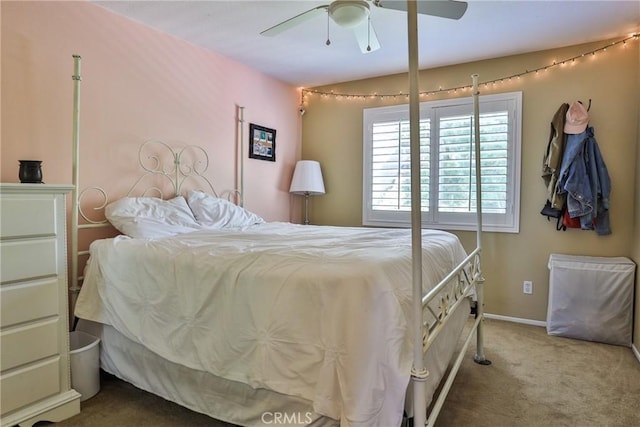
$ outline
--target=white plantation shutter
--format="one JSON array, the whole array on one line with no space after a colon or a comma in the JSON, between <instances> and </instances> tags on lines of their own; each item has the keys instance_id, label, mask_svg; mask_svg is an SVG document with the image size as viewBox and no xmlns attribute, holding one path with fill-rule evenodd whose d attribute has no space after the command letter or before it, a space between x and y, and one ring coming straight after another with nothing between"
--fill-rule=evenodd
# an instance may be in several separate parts
<instances>
[{"instance_id":1,"label":"white plantation shutter","mask_svg":"<svg viewBox=\"0 0 640 427\"><path fill-rule=\"evenodd\" d=\"M371 181L371 202L374 209L395 211L397 210L410 211L411 207L410 155L409 124L407 120L373 123L372 136ZM428 210L429 194L429 155L430 151L429 140L429 120L420 122L422 210Z\"/></svg>"},{"instance_id":2,"label":"white plantation shutter","mask_svg":"<svg viewBox=\"0 0 640 427\"><path fill-rule=\"evenodd\" d=\"M475 146L472 115L449 117L440 119L438 204L439 212L476 212ZM481 166L483 212L505 214L507 204L508 144L508 112L480 114Z\"/></svg>"},{"instance_id":3,"label":"white plantation shutter","mask_svg":"<svg viewBox=\"0 0 640 427\"><path fill-rule=\"evenodd\" d=\"M447 229L474 229L476 208L475 157L472 98L421 103L420 139L421 175L421 209L423 213L423 226ZM364 110L364 137L363 224L377 226L410 226L410 165L408 105L369 109ZM487 230L517 232L519 225L519 206L521 93L501 94L480 97L480 147L481 155L483 222Z\"/></svg>"}]
</instances>

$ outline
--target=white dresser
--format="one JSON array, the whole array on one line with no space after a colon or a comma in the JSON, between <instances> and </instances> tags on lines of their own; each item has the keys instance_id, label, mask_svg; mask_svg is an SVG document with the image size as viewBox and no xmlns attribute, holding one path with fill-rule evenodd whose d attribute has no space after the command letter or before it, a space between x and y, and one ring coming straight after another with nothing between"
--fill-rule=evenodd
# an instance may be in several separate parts
<instances>
[{"instance_id":1,"label":"white dresser","mask_svg":"<svg viewBox=\"0 0 640 427\"><path fill-rule=\"evenodd\" d=\"M2 184L0 189L0 425L29 427L38 421L61 421L80 412L80 394L71 388L70 375L66 240L66 197L73 187L69 185L28 184Z\"/></svg>"}]
</instances>

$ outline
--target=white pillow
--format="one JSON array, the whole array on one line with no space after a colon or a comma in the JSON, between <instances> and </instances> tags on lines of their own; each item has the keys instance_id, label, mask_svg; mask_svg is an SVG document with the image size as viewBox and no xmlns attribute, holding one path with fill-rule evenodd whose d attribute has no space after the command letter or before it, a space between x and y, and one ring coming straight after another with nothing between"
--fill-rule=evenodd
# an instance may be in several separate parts
<instances>
[{"instance_id":1,"label":"white pillow","mask_svg":"<svg viewBox=\"0 0 640 427\"><path fill-rule=\"evenodd\" d=\"M105 216L112 225L122 233L130 237L147 239L171 236L183 233L192 232L202 228L196 221L184 197L179 196L169 200L151 197L127 197L109 204L105 209Z\"/></svg>"},{"instance_id":2,"label":"white pillow","mask_svg":"<svg viewBox=\"0 0 640 427\"><path fill-rule=\"evenodd\" d=\"M226 228L243 227L266 222L261 217L229 201L198 191L189 191L187 194L187 201L198 223L204 227L211 228Z\"/></svg>"}]
</instances>

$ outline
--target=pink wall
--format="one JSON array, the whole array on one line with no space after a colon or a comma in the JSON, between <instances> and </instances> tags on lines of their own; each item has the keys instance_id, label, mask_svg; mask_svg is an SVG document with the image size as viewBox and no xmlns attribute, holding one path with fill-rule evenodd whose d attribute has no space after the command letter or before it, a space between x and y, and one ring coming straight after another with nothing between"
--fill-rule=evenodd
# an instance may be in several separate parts
<instances>
[{"instance_id":1,"label":"pink wall","mask_svg":"<svg viewBox=\"0 0 640 427\"><path fill-rule=\"evenodd\" d=\"M245 206L268 220L290 221L292 200L288 188L294 165L300 154L300 118L297 111L299 96L297 89L233 61L117 15L87 2L23 2L1 3L1 74L2 78L1 133L1 178L3 182L18 182L18 159L42 159L44 180L49 183L71 183L72 154L73 54L82 55L80 187L100 186L115 196L121 195L138 175L137 150L141 143L150 139L158 139L175 146L194 144L204 146L210 154L210 177L219 191L237 187L237 106L245 106ZM255 123L277 130L276 163L247 158L248 123Z\"/></svg>"}]
</instances>

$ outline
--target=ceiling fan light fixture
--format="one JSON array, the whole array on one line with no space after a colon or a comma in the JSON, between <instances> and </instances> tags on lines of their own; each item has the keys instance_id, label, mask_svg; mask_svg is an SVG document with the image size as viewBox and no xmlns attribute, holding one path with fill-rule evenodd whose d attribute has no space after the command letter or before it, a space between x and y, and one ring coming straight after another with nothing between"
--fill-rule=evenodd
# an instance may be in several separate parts
<instances>
[{"instance_id":1,"label":"ceiling fan light fixture","mask_svg":"<svg viewBox=\"0 0 640 427\"><path fill-rule=\"evenodd\" d=\"M360 24L368 18L370 12L368 3L365 1L351 0L339 1L340 0L330 3L328 11L330 16L337 24L343 27L350 28L354 27Z\"/></svg>"}]
</instances>

